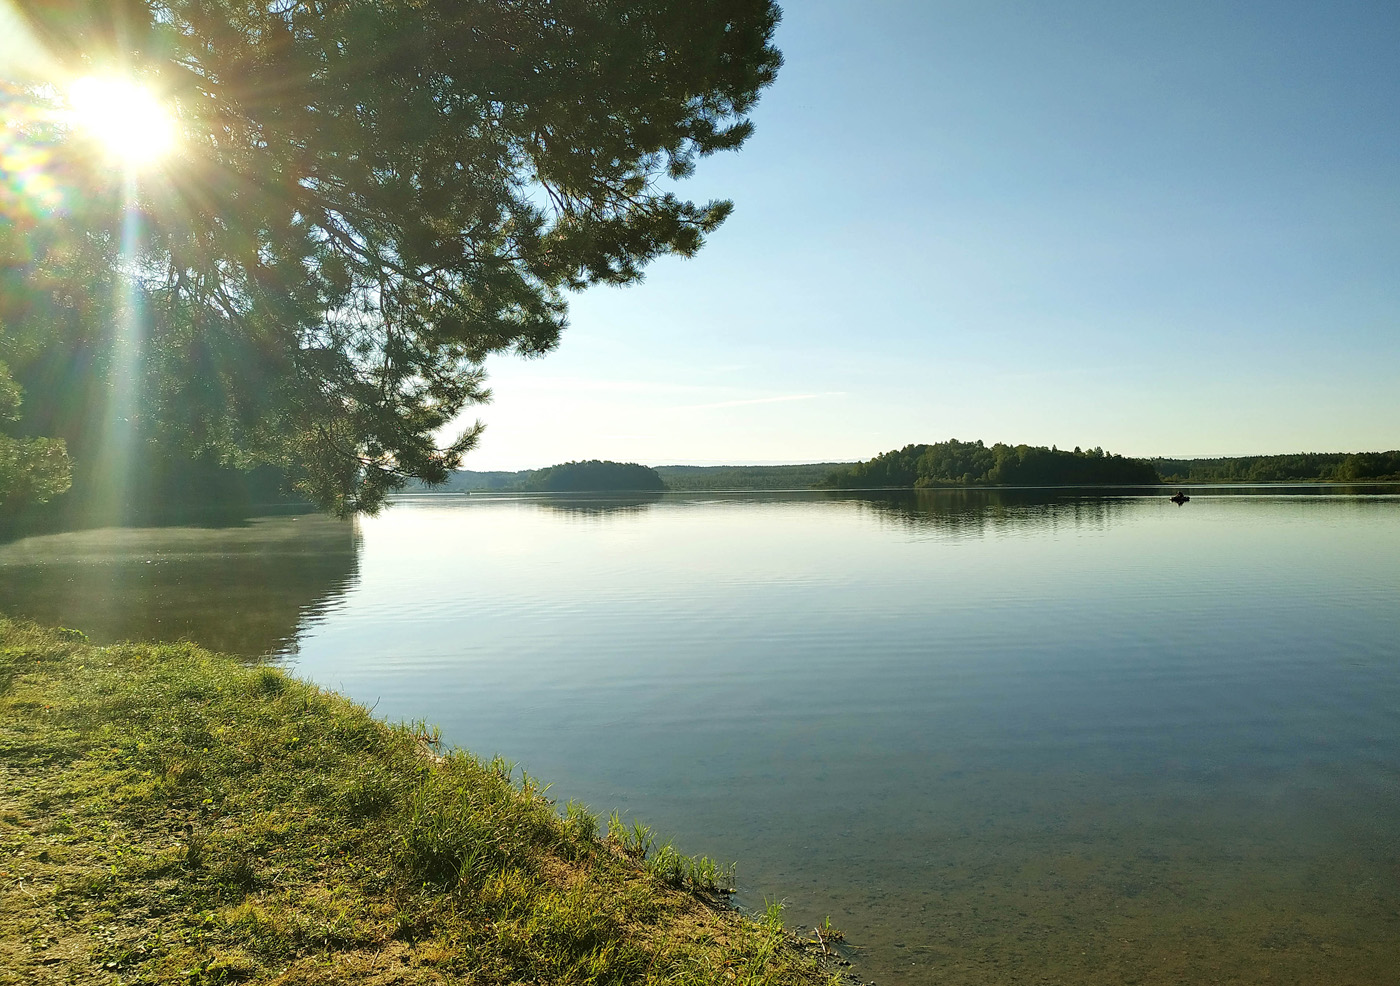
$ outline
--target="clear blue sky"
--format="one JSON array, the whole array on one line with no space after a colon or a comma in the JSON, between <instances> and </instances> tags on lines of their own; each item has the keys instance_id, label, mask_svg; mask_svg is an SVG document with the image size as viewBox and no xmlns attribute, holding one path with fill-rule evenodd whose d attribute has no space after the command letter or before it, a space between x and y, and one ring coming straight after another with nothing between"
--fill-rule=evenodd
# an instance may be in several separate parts
<instances>
[{"instance_id":1,"label":"clear blue sky","mask_svg":"<svg viewBox=\"0 0 1400 986\"><path fill-rule=\"evenodd\" d=\"M732 197L737 211L694 259L658 262L641 285L579 294L559 350L539 361L493 360L494 403L478 409L489 430L466 468L516 469L587 457L661 464L857 460L912 442L956 439L1096 446L1127 454L1195 455L1400 448L1400 2L1249 2L792 0L777 36L787 64L754 113L758 132L741 151L708 159L681 190L691 198Z\"/></svg>"}]
</instances>

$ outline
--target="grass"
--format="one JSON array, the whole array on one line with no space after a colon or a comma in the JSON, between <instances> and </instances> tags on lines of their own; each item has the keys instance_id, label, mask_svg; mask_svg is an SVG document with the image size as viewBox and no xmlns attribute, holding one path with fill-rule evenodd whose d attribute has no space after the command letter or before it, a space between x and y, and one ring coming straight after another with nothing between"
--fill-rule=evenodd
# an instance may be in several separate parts
<instances>
[{"instance_id":1,"label":"grass","mask_svg":"<svg viewBox=\"0 0 1400 986\"><path fill-rule=\"evenodd\" d=\"M783 927L777 905L756 920L712 905L733 874L707 859L691 859L614 815L602 836L597 817L575 801L558 810L539 783L500 760L484 762L458 750L441 751L438 735L422 725L386 726L357 705L266 667L249 667L188 645L91 646L77 630L50 630L0 619L0 984L93 982L206 984L661 983L809 984L835 982Z\"/></svg>"}]
</instances>

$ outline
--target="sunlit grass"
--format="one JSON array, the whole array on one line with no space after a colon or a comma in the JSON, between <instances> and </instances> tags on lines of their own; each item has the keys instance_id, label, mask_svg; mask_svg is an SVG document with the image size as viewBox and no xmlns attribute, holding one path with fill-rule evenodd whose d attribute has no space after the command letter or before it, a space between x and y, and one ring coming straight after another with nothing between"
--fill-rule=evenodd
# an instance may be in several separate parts
<instances>
[{"instance_id":1,"label":"sunlit grass","mask_svg":"<svg viewBox=\"0 0 1400 986\"><path fill-rule=\"evenodd\" d=\"M361 707L266 667L248 667L186 645L92 647L77 631L55 632L0 620L0 966L19 982L112 981L195 984L224 982L373 983L815 983L830 979L800 952L772 909L758 922L718 909L688 890L722 882L727 873L655 842L645 825L610 824L614 839L599 838L597 817L577 803L558 811L538 783L502 760L481 761L459 750L435 751L433 732L420 725L384 726Z\"/></svg>"}]
</instances>

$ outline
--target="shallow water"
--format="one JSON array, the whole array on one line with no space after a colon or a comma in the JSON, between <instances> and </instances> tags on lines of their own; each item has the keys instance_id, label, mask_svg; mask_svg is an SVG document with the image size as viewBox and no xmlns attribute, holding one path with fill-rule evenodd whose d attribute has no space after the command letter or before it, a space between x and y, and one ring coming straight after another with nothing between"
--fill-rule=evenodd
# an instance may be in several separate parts
<instances>
[{"instance_id":1,"label":"shallow water","mask_svg":"<svg viewBox=\"0 0 1400 986\"><path fill-rule=\"evenodd\" d=\"M315 518L265 518L232 531L78 532L0 546L0 609L111 636L139 636L177 625L192 638L243 653L275 652L299 673L374 706L380 716L439 722L447 739L486 756L498 752L555 785L550 794L641 817L686 851L739 860L740 901L786 900L789 925L809 927L826 915L847 934L859 973L884 983L1395 982L1400 920L1400 496L1214 495L1200 491L1181 509L1161 497L1015 494L668 496L632 501L467 497L416 498L351 526ZM206 627L191 601L212 598Z\"/></svg>"}]
</instances>

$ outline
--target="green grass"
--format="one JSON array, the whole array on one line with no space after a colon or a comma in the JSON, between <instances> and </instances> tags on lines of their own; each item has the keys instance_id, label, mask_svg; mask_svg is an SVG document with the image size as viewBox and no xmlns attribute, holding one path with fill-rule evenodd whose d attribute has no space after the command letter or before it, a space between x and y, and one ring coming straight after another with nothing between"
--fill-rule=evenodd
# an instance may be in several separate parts
<instances>
[{"instance_id":1,"label":"green grass","mask_svg":"<svg viewBox=\"0 0 1400 986\"><path fill-rule=\"evenodd\" d=\"M483 762L459 750L441 751L438 734L424 725L385 726L364 709L268 667L249 667L188 645L91 646L79 632L46 630L0 619L0 983L467 983L812 983L833 981L782 927L780 907L756 920L711 905L733 872L656 842L649 828L614 817L600 838L598 817L574 801L558 811L539 782L500 760Z\"/></svg>"}]
</instances>

